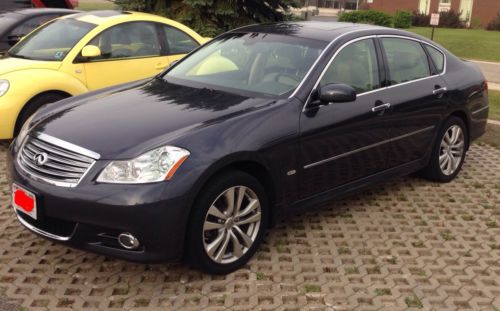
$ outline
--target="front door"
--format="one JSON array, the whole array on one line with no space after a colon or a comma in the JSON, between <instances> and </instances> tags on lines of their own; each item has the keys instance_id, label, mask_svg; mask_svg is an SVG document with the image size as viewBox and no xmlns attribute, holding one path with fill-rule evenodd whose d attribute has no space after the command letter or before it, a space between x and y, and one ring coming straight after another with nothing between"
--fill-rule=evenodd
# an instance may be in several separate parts
<instances>
[{"instance_id":1,"label":"front door","mask_svg":"<svg viewBox=\"0 0 500 311\"><path fill-rule=\"evenodd\" d=\"M390 132L388 127L384 122L388 114L385 109L387 101L387 91L381 88L381 77L374 39L370 38L351 43L342 49L333 60L320 80L317 89L324 85L332 83L340 83L349 85L357 91L357 98L354 102L332 103L314 108L310 103L305 108L300 120L301 132L301 144L300 148L301 164L300 196L304 198L381 171L387 167L386 152Z\"/></svg>"},{"instance_id":2,"label":"front door","mask_svg":"<svg viewBox=\"0 0 500 311\"><path fill-rule=\"evenodd\" d=\"M110 28L104 31L92 40L88 45L94 45L99 47L101 51L101 56L93 58L84 64L84 68L88 89L93 90L128 82L152 77L160 72L169 65L169 61L167 56L161 56L161 48L155 25L148 22L132 22L118 25Z\"/></svg>"}]
</instances>

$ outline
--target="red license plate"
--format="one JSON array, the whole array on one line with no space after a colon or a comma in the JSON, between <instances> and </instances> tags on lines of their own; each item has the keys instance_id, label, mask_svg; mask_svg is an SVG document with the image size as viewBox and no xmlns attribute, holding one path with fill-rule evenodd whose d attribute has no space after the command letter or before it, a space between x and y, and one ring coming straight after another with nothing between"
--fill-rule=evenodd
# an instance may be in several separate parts
<instances>
[{"instance_id":1,"label":"red license plate","mask_svg":"<svg viewBox=\"0 0 500 311\"><path fill-rule=\"evenodd\" d=\"M33 219L37 219L36 195L22 188L17 185L13 184L12 187L12 204L15 209L33 218Z\"/></svg>"}]
</instances>

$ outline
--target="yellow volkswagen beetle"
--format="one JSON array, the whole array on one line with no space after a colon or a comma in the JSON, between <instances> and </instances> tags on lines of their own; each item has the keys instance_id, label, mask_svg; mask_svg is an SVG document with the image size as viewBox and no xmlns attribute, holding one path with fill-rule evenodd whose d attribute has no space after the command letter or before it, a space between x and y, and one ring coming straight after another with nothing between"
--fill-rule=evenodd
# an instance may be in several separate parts
<instances>
[{"instance_id":1,"label":"yellow volkswagen beetle","mask_svg":"<svg viewBox=\"0 0 500 311\"><path fill-rule=\"evenodd\" d=\"M65 16L48 23L37 29L12 48L6 57L0 60L0 139L10 139L19 131L23 123L41 106L61 99L106 87L154 76L172 63L191 51L207 40L184 25L168 19L153 15L141 13L110 11L95 11Z\"/></svg>"}]
</instances>

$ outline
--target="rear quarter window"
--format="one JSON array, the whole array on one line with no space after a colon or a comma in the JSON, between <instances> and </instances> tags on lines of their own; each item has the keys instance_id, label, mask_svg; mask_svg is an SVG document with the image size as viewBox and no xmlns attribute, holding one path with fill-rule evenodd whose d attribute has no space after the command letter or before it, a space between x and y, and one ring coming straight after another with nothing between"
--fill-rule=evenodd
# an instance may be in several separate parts
<instances>
[{"instance_id":1,"label":"rear quarter window","mask_svg":"<svg viewBox=\"0 0 500 311\"><path fill-rule=\"evenodd\" d=\"M425 45L425 47L429 54L438 72L438 73L442 73L444 70L444 66L445 60L444 62L445 57L442 52L431 46L427 45Z\"/></svg>"}]
</instances>

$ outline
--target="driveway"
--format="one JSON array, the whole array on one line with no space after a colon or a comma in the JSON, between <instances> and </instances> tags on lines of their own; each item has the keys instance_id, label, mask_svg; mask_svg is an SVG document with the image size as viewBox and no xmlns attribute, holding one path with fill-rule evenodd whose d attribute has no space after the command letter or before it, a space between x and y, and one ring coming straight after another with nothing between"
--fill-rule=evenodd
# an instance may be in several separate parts
<instances>
[{"instance_id":1,"label":"driveway","mask_svg":"<svg viewBox=\"0 0 500 311\"><path fill-rule=\"evenodd\" d=\"M495 90L500 90L500 63L491 62L479 61L474 60L475 63L480 66L481 69L487 80L488 80L489 88Z\"/></svg>"},{"instance_id":2,"label":"driveway","mask_svg":"<svg viewBox=\"0 0 500 311\"><path fill-rule=\"evenodd\" d=\"M4 171L6 144L0 144L0 280L0 306L15 310L13 304L32 310L176 310L180 309L205 310L355 310L404 310L409 307L439 310L487 310L500 309L500 161L500 150L487 146L474 145L469 152L462 172L456 180L447 184L430 183L415 176L395 179L346 199L327 203L320 209L292 217L280 223L267 236L264 243L253 259L245 268L226 276L205 275L182 264L165 264L149 265L130 263L80 251L50 242L27 231L15 219L9 204L9 189Z\"/></svg>"}]
</instances>

